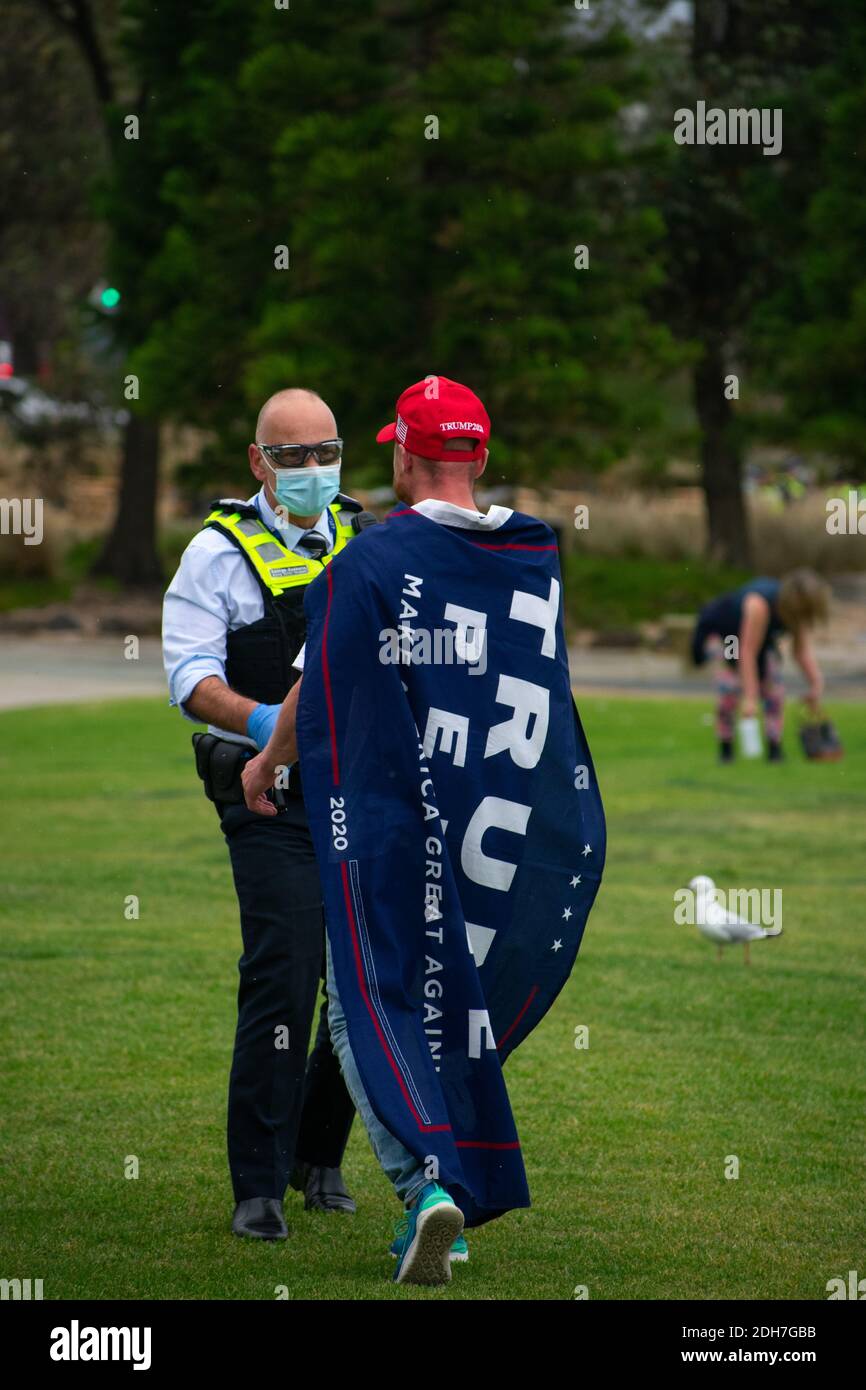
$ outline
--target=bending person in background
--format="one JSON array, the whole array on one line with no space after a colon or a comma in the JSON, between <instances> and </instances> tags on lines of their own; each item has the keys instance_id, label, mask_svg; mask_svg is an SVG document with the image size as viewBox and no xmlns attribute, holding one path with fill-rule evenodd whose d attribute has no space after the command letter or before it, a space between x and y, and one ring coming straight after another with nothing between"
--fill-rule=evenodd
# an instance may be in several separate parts
<instances>
[{"instance_id":1,"label":"bending person in background","mask_svg":"<svg viewBox=\"0 0 866 1390\"><path fill-rule=\"evenodd\" d=\"M778 638L786 632L792 635L794 657L808 683L806 703L817 716L823 689L823 679L811 642L811 631L818 622L827 622L830 588L809 569L797 569L780 579L756 578L705 605L699 615L692 638L692 657L696 666L704 663L710 655L715 655L717 695L716 722L720 762L732 762L734 754L734 727L738 709L743 720L756 718L760 702L763 712L768 760L781 761L784 699Z\"/></svg>"}]
</instances>

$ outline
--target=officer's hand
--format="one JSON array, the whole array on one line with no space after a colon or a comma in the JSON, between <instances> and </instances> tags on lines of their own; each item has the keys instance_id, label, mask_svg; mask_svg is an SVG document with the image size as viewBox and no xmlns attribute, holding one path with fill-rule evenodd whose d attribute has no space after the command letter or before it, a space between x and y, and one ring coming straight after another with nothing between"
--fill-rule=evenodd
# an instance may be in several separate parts
<instances>
[{"instance_id":1,"label":"officer's hand","mask_svg":"<svg viewBox=\"0 0 866 1390\"><path fill-rule=\"evenodd\" d=\"M242 777L244 796L247 807L252 811L265 816L273 816L277 814L276 806L266 797L266 792L274 783L277 770L272 756L265 747L263 751L248 761L243 769Z\"/></svg>"}]
</instances>

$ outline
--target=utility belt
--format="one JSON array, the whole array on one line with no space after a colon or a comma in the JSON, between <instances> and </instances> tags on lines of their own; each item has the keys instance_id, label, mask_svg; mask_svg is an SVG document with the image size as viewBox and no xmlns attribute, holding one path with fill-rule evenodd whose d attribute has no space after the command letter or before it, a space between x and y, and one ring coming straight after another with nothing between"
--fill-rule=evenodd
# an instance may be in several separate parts
<instances>
[{"instance_id":1,"label":"utility belt","mask_svg":"<svg viewBox=\"0 0 866 1390\"><path fill-rule=\"evenodd\" d=\"M192 737L197 772L203 783L206 796L214 803L229 805L244 803L242 776L244 765L256 754L249 746L209 733L196 732ZM290 769L287 789L271 788L267 794L279 810L284 809L288 798L301 796L300 775L296 764Z\"/></svg>"}]
</instances>

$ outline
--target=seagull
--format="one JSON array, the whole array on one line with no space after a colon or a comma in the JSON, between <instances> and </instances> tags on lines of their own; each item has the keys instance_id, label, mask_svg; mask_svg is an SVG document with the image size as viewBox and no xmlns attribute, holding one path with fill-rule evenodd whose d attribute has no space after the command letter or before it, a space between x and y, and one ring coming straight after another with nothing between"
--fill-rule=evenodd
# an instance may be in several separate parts
<instances>
[{"instance_id":1,"label":"seagull","mask_svg":"<svg viewBox=\"0 0 866 1390\"><path fill-rule=\"evenodd\" d=\"M722 946L726 944L742 943L744 948L744 964L750 964L749 944L753 940L781 935L782 927L768 928L747 922L722 906L715 898L715 885L712 879L705 875L693 877L688 886L695 892L696 904L695 925L704 936L717 943L719 961L722 957Z\"/></svg>"}]
</instances>

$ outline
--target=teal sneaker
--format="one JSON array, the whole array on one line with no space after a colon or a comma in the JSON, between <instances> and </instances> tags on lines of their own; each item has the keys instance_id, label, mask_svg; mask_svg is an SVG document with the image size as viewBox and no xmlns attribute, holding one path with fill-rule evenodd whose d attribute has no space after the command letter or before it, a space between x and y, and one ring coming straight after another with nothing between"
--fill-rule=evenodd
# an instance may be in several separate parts
<instances>
[{"instance_id":1,"label":"teal sneaker","mask_svg":"<svg viewBox=\"0 0 866 1390\"><path fill-rule=\"evenodd\" d=\"M393 1282L429 1285L441 1285L451 1280L451 1248L462 1234L463 1215L450 1196L438 1183L430 1182L420 1192L414 1204L398 1222L395 1241L397 1264Z\"/></svg>"},{"instance_id":2,"label":"teal sneaker","mask_svg":"<svg viewBox=\"0 0 866 1390\"><path fill-rule=\"evenodd\" d=\"M459 1262L468 1262L469 1258L469 1249L465 1237L461 1234L453 1243L449 1252L449 1258L452 1263Z\"/></svg>"},{"instance_id":3,"label":"teal sneaker","mask_svg":"<svg viewBox=\"0 0 866 1390\"><path fill-rule=\"evenodd\" d=\"M404 1236L408 1227L408 1212L397 1223L395 1238L390 1247L390 1253L393 1259L399 1258L402 1250ZM453 1243L449 1253L450 1262L469 1262L469 1249L465 1236L461 1234Z\"/></svg>"}]
</instances>

